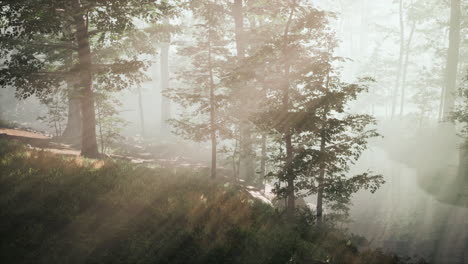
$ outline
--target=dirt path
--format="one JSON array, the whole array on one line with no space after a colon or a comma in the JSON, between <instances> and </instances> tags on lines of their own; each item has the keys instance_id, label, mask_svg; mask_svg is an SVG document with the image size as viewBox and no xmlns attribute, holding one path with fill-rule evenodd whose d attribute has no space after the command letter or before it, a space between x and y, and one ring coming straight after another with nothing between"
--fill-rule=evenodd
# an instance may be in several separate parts
<instances>
[{"instance_id":1,"label":"dirt path","mask_svg":"<svg viewBox=\"0 0 468 264\"><path fill-rule=\"evenodd\" d=\"M79 156L80 154L80 150L66 144L55 141L52 137L46 135L40 132L34 131L29 131L25 129L18 129L0 128L0 137L4 137L10 140L15 140L25 144L32 148L43 150L62 155ZM125 155L102 155L105 158L125 160L137 164L151 164L163 167L180 168L184 167L187 168L203 168L207 165L197 162L195 162L185 157L177 157L166 159L168 158L158 157L148 152L142 147L138 148L132 147L132 152Z\"/></svg>"},{"instance_id":2,"label":"dirt path","mask_svg":"<svg viewBox=\"0 0 468 264\"><path fill-rule=\"evenodd\" d=\"M6 138L9 140L15 140L27 145L31 148L48 151L59 155L80 156L80 150L74 148L69 145L57 142L54 142L53 138L36 131L30 131L22 129L18 129L0 128L0 138ZM158 157L151 153L146 152L144 148L139 151L134 151L128 155L123 156L117 155L112 155L104 156L107 158L124 160L139 164L143 163L168 168L194 168L192 169L209 168L204 164L193 160L189 158L180 156L173 158L166 159L161 157ZM244 187L244 191L248 193L253 198L258 199L270 205L273 198L271 194L265 195L263 191L251 186L245 185L243 181L238 181L229 176L230 175L229 170L220 167L219 177L222 177L228 183L237 184Z\"/></svg>"},{"instance_id":3,"label":"dirt path","mask_svg":"<svg viewBox=\"0 0 468 264\"><path fill-rule=\"evenodd\" d=\"M0 128L0 137L5 137L10 140L15 140L23 143L28 145L32 148L40 149L52 152L57 154L77 156L80 155L80 150L74 149L69 145L53 141L52 138L39 132L35 132L19 129Z\"/></svg>"}]
</instances>

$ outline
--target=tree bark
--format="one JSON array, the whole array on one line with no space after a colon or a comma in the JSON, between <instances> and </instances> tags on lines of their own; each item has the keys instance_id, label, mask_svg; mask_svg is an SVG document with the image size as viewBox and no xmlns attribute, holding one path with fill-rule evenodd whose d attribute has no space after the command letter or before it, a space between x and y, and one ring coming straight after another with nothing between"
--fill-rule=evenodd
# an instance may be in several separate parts
<instances>
[{"instance_id":1,"label":"tree bark","mask_svg":"<svg viewBox=\"0 0 468 264\"><path fill-rule=\"evenodd\" d=\"M326 136L324 128L322 128L321 135L321 139L320 152L322 156L321 159L319 169L318 187L317 198L316 213L317 219L317 223L322 223L323 221L323 203L324 183L325 171L326 167L325 162L323 157L325 154L326 140ZM324 118L326 118L326 115L324 111L323 119ZM325 125L325 119L323 121Z\"/></svg>"},{"instance_id":2,"label":"tree bark","mask_svg":"<svg viewBox=\"0 0 468 264\"><path fill-rule=\"evenodd\" d=\"M321 224L323 221L323 203L324 183L326 168L326 161L325 157L326 153L326 132L328 108L326 106L322 114L322 120L323 124L320 132L320 155L321 155L320 159L318 185L317 198L316 213L317 219L317 223ZM330 70L329 68L325 85L326 92L329 90L330 78Z\"/></svg>"},{"instance_id":3,"label":"tree bark","mask_svg":"<svg viewBox=\"0 0 468 264\"><path fill-rule=\"evenodd\" d=\"M460 0L451 0L450 30L449 35L449 46L448 50L446 67L444 88L445 87L443 106L443 120L447 120L450 116L454 106L456 89L457 73L458 69L460 41L461 13L461 7Z\"/></svg>"},{"instance_id":4,"label":"tree bark","mask_svg":"<svg viewBox=\"0 0 468 264\"><path fill-rule=\"evenodd\" d=\"M75 144L80 144L81 138L81 128L82 124L80 104L80 99L73 95L69 94L68 99L68 115L66 127L61 137L63 141Z\"/></svg>"},{"instance_id":5,"label":"tree bark","mask_svg":"<svg viewBox=\"0 0 468 264\"><path fill-rule=\"evenodd\" d=\"M238 159L236 158L238 155L239 142L239 138L236 136L238 135L236 131L235 133L236 137L235 138L235 142L234 149L232 157L233 173L233 175L237 182L239 180L238 161Z\"/></svg>"},{"instance_id":6,"label":"tree bark","mask_svg":"<svg viewBox=\"0 0 468 264\"><path fill-rule=\"evenodd\" d=\"M287 213L289 218L293 220L295 213L295 183L294 185L295 176L294 178L292 167L293 155L292 136L290 132L286 132L288 133L285 135L286 151L286 155L287 177Z\"/></svg>"},{"instance_id":7,"label":"tree bark","mask_svg":"<svg viewBox=\"0 0 468 264\"><path fill-rule=\"evenodd\" d=\"M267 135L265 134L263 134L261 140L261 151L260 170L260 178L263 183L265 181L266 171L267 150Z\"/></svg>"},{"instance_id":8,"label":"tree bark","mask_svg":"<svg viewBox=\"0 0 468 264\"><path fill-rule=\"evenodd\" d=\"M248 119L248 116L244 116L241 118L240 127L241 138L240 147L240 177L246 180L246 182L251 183L255 180L255 156L253 152L252 132L251 125ZM235 25L235 33L237 56L239 63L245 58L246 42L245 44L244 27L243 0L234 0L234 3L232 13L234 19ZM249 104L249 100L243 100L242 103L245 103L248 109ZM248 87L244 87L245 90Z\"/></svg>"},{"instance_id":9,"label":"tree bark","mask_svg":"<svg viewBox=\"0 0 468 264\"><path fill-rule=\"evenodd\" d=\"M138 99L139 111L140 121L142 137L145 137L146 133L145 134L145 129L144 112L142 97L142 94L141 87L138 86L137 89L138 95Z\"/></svg>"},{"instance_id":10,"label":"tree bark","mask_svg":"<svg viewBox=\"0 0 468 264\"><path fill-rule=\"evenodd\" d=\"M292 165L293 159L292 131L290 128L286 128L284 137L284 141L286 146L286 164L287 190L287 205L286 212L290 220L294 219L295 215L295 188L294 181L295 179L291 165ZM284 35L283 53L285 62L284 73L284 82L285 82L283 90L283 110L286 115L289 111L289 104L290 76L290 72L291 68L287 52L289 39L289 32L295 10L293 6L290 7L290 12L287 23L285 28Z\"/></svg>"},{"instance_id":11,"label":"tree bark","mask_svg":"<svg viewBox=\"0 0 468 264\"><path fill-rule=\"evenodd\" d=\"M211 29L209 29L208 52L208 61L210 89L210 127L211 149L212 150L211 157L211 178L214 179L216 178L217 164L217 153L216 122L216 109L215 92L214 94L215 87L213 74L212 63L212 52L211 33Z\"/></svg>"},{"instance_id":12,"label":"tree bark","mask_svg":"<svg viewBox=\"0 0 468 264\"><path fill-rule=\"evenodd\" d=\"M237 56L240 60L244 59L245 55L245 48L244 27L243 5L243 0L234 0L234 3L232 12L235 24L235 36L236 44Z\"/></svg>"},{"instance_id":13,"label":"tree bark","mask_svg":"<svg viewBox=\"0 0 468 264\"><path fill-rule=\"evenodd\" d=\"M78 44L78 58L79 64L78 66L80 79L79 83L81 95L82 130L82 134L81 155L90 158L98 158L99 154L96 137L96 122L93 89L93 80L91 68L92 64L91 50L89 42L88 26L82 13L82 8L79 0L72 0L72 6L76 13L73 17L76 29L76 37Z\"/></svg>"},{"instance_id":14,"label":"tree bark","mask_svg":"<svg viewBox=\"0 0 468 264\"><path fill-rule=\"evenodd\" d=\"M82 117L81 113L80 96L76 90L76 78L70 77L66 79L66 83L68 103L68 114L66 127L64 131L61 136L61 139L66 142L74 145L78 145L81 149ZM73 53L71 53L66 57L65 64L70 68L72 68L73 60Z\"/></svg>"},{"instance_id":15,"label":"tree bark","mask_svg":"<svg viewBox=\"0 0 468 264\"><path fill-rule=\"evenodd\" d=\"M464 143L460 145L459 156L458 176L462 181L462 182L466 181L466 180L468 176L468 142L466 139Z\"/></svg>"},{"instance_id":16,"label":"tree bark","mask_svg":"<svg viewBox=\"0 0 468 264\"><path fill-rule=\"evenodd\" d=\"M398 91L400 86L401 78L402 68L404 53L404 28L403 7L403 0L399 0L399 10L400 32L400 44L399 57L397 69L397 74L393 93L392 100L391 119L393 119L395 115L396 111L397 103Z\"/></svg>"},{"instance_id":17,"label":"tree bark","mask_svg":"<svg viewBox=\"0 0 468 264\"><path fill-rule=\"evenodd\" d=\"M100 106L100 105L99 101L96 105L97 115L97 124L100 141L101 153L105 153L106 143L104 139L104 137L102 127L102 114Z\"/></svg>"}]
</instances>

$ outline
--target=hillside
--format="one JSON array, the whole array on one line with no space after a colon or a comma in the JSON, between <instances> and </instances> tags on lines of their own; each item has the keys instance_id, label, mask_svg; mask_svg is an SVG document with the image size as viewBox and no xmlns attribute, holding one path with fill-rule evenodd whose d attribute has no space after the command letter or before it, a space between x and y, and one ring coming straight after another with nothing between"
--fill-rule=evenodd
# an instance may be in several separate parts
<instances>
[{"instance_id":1,"label":"hillside","mask_svg":"<svg viewBox=\"0 0 468 264\"><path fill-rule=\"evenodd\" d=\"M0 139L0 238L0 262L5 263L324 263L328 260L332 263L405 263L394 256L386 256L379 251L358 252L353 239L330 227L316 228L305 211L294 225L287 224L281 213L270 206L252 197L239 186L219 181L209 181L205 172L185 169L156 169L123 162L102 161L62 156L49 152L29 149L16 141Z\"/></svg>"}]
</instances>

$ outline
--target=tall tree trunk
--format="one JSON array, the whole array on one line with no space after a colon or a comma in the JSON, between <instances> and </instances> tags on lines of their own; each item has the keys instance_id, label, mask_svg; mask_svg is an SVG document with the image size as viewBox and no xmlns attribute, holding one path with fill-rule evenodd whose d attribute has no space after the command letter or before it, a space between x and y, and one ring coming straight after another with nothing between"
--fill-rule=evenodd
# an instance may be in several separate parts
<instances>
[{"instance_id":1,"label":"tall tree trunk","mask_svg":"<svg viewBox=\"0 0 468 264\"><path fill-rule=\"evenodd\" d=\"M445 85L443 85L441 90L440 93L439 107L438 112L438 119L439 123L441 123L443 119L444 104L445 90Z\"/></svg>"},{"instance_id":2,"label":"tall tree trunk","mask_svg":"<svg viewBox=\"0 0 468 264\"><path fill-rule=\"evenodd\" d=\"M293 156L292 133L292 129L286 128L284 139L285 144L286 148L286 156L287 190L287 205L286 212L288 216L291 220L294 219L295 213L295 188L294 181L295 179L292 168ZM290 12L289 17L285 28L284 35L283 53L285 62L284 73L283 104L283 110L286 116L289 112L290 72L291 68L287 52L288 48L289 36L289 31L295 11L294 6L290 6ZM295 4L294 0L292 4Z\"/></svg>"},{"instance_id":3,"label":"tall tree trunk","mask_svg":"<svg viewBox=\"0 0 468 264\"><path fill-rule=\"evenodd\" d=\"M368 22L369 13L368 10L369 0L361 0L361 11L360 40L360 56L361 60L366 58L366 56L368 53L368 27L369 29Z\"/></svg>"},{"instance_id":4,"label":"tall tree trunk","mask_svg":"<svg viewBox=\"0 0 468 264\"><path fill-rule=\"evenodd\" d=\"M291 132L287 132L285 136L286 150L286 155L287 177L287 213L289 218L293 220L295 213L295 184L294 182L295 178L293 174L292 163L293 159L293 155L292 136Z\"/></svg>"},{"instance_id":5,"label":"tall tree trunk","mask_svg":"<svg viewBox=\"0 0 468 264\"><path fill-rule=\"evenodd\" d=\"M415 20L412 25L410 34L406 45L405 52L405 56L403 70L402 75L401 92L401 96L400 103L401 101L400 108L400 118L402 118L404 113L405 96L406 92L406 86L407 76L409 64L409 60L411 45L416 25L416 24Z\"/></svg>"},{"instance_id":6,"label":"tall tree trunk","mask_svg":"<svg viewBox=\"0 0 468 264\"><path fill-rule=\"evenodd\" d=\"M260 177L262 184L263 185L264 185L266 173L266 169L267 151L267 136L266 134L262 134L261 141L261 151L260 170Z\"/></svg>"},{"instance_id":7,"label":"tall tree trunk","mask_svg":"<svg viewBox=\"0 0 468 264\"><path fill-rule=\"evenodd\" d=\"M325 163L322 157L320 162L319 171L318 185L317 200L316 211L317 221L318 223L322 223L323 219L323 203L324 183L325 171L326 167ZM323 157L324 153L325 155L326 140L326 136L324 128L322 128L321 135L321 139L320 152ZM325 123L325 121L326 115L324 111L323 119L324 118L323 122Z\"/></svg>"},{"instance_id":8,"label":"tall tree trunk","mask_svg":"<svg viewBox=\"0 0 468 264\"><path fill-rule=\"evenodd\" d=\"M266 182L266 178L265 180L266 175L266 171L267 153L267 145L268 135L265 131L261 136L261 149L260 170L260 176L262 184L262 189L265 190ZM267 91L266 74L266 70L264 67L261 79L261 87L263 91Z\"/></svg>"},{"instance_id":9,"label":"tall tree trunk","mask_svg":"<svg viewBox=\"0 0 468 264\"><path fill-rule=\"evenodd\" d=\"M97 122L98 129L100 141L101 153L105 153L105 146L106 142L105 142L103 133L102 128L102 114L99 101L98 101L97 105L96 103L97 117L98 117Z\"/></svg>"},{"instance_id":10,"label":"tall tree trunk","mask_svg":"<svg viewBox=\"0 0 468 264\"><path fill-rule=\"evenodd\" d=\"M444 120L448 119L450 115L453 110L455 100L456 86L458 66L459 59L461 16L461 7L460 0L451 0L450 32L449 33L449 46L448 50L446 68L444 85L445 89L443 109L443 118Z\"/></svg>"},{"instance_id":11,"label":"tall tree trunk","mask_svg":"<svg viewBox=\"0 0 468 264\"><path fill-rule=\"evenodd\" d=\"M66 128L60 138L64 141L70 143L74 145L79 145L81 149L82 117L81 112L80 97L79 92L76 91L76 78L67 78L66 83L68 102L68 114ZM65 60L65 64L70 68L72 68L73 53L70 53Z\"/></svg>"},{"instance_id":12,"label":"tall tree trunk","mask_svg":"<svg viewBox=\"0 0 468 264\"><path fill-rule=\"evenodd\" d=\"M169 54L170 46L169 42L161 43L161 92L164 93L169 87ZM171 119L171 102L169 98L162 96L161 103L161 132L162 136L166 136L170 135L170 127L166 120Z\"/></svg>"},{"instance_id":13,"label":"tall tree trunk","mask_svg":"<svg viewBox=\"0 0 468 264\"><path fill-rule=\"evenodd\" d=\"M241 137L242 141L240 143L240 169L239 167L240 178L243 178L246 182L251 183L255 180L255 155L253 151L252 136L251 124L245 119L241 124L240 131L242 135Z\"/></svg>"},{"instance_id":14,"label":"tall tree trunk","mask_svg":"<svg viewBox=\"0 0 468 264\"><path fill-rule=\"evenodd\" d=\"M340 14L339 19L339 23L337 32L338 34L337 35L344 39L346 31L345 27L347 20L347 13L345 10L345 6L346 6L343 2L343 0L339 0L339 11L338 11ZM346 54L346 49L345 45L338 45L338 54L341 56L348 57L350 56Z\"/></svg>"},{"instance_id":15,"label":"tall tree trunk","mask_svg":"<svg viewBox=\"0 0 468 264\"><path fill-rule=\"evenodd\" d=\"M238 135L237 130L234 135L236 135L235 142L234 150L233 152L232 159L233 171L233 175L237 182L239 180L238 163L238 159L235 157L237 157L239 153L238 154L239 142L239 138L236 136Z\"/></svg>"},{"instance_id":16,"label":"tall tree trunk","mask_svg":"<svg viewBox=\"0 0 468 264\"><path fill-rule=\"evenodd\" d=\"M252 131L251 125L248 119L248 116L243 116L240 125L241 140L240 145L240 177L246 180L246 182L251 183L255 180L255 156L253 152ZM237 56L239 63L245 58L245 51L246 47L244 29L243 0L234 0L234 3L232 13L235 23L235 33ZM248 110L249 106L249 101L245 99L241 102L246 104ZM245 90L248 87L244 87Z\"/></svg>"},{"instance_id":17,"label":"tall tree trunk","mask_svg":"<svg viewBox=\"0 0 468 264\"><path fill-rule=\"evenodd\" d=\"M396 111L397 103L398 92L400 85L401 80L402 68L404 53L404 41L405 37L404 30L404 23L403 4L403 0L399 0L399 10L400 32L400 39L399 58L398 62L396 79L393 93L392 100L391 119L393 119L395 115Z\"/></svg>"},{"instance_id":18,"label":"tall tree trunk","mask_svg":"<svg viewBox=\"0 0 468 264\"><path fill-rule=\"evenodd\" d=\"M323 203L324 183L326 168L325 156L326 152L326 136L328 107L325 108L322 114L322 120L323 124L320 133L320 138L321 142L320 147L320 155L321 155L320 159L318 184L317 201L316 209L317 223L322 223L323 219ZM325 88L328 93L330 81L330 69L328 69L328 71Z\"/></svg>"},{"instance_id":19,"label":"tall tree trunk","mask_svg":"<svg viewBox=\"0 0 468 264\"><path fill-rule=\"evenodd\" d=\"M80 104L80 98L78 98L69 93L68 98L68 115L66 127L61 137L63 141L75 144L80 144L81 138L81 128L82 124Z\"/></svg>"},{"instance_id":20,"label":"tall tree trunk","mask_svg":"<svg viewBox=\"0 0 468 264\"><path fill-rule=\"evenodd\" d=\"M140 121L142 137L145 137L145 128L144 115L144 111L142 99L142 93L141 88L139 85L137 88L138 95L138 99L139 111Z\"/></svg>"},{"instance_id":21,"label":"tall tree trunk","mask_svg":"<svg viewBox=\"0 0 468 264\"><path fill-rule=\"evenodd\" d=\"M76 37L78 44L78 56L79 66L78 64L80 79L79 83L81 94L82 131L81 155L90 158L97 158L99 155L96 137L96 122L94 101L94 97L92 87L93 83L92 70L91 72L92 64L91 50L89 42L88 26L82 13L82 8L79 0L71 0L73 9L77 12L74 16L74 21L76 29Z\"/></svg>"},{"instance_id":22,"label":"tall tree trunk","mask_svg":"<svg viewBox=\"0 0 468 264\"><path fill-rule=\"evenodd\" d=\"M215 87L213 74L212 57L211 29L209 29L208 52L208 65L209 71L210 93L210 128L211 148L212 152L211 159L211 178L214 179L216 178L217 164L217 147L216 130L217 132L216 123L216 109L215 92L214 94Z\"/></svg>"},{"instance_id":23,"label":"tall tree trunk","mask_svg":"<svg viewBox=\"0 0 468 264\"><path fill-rule=\"evenodd\" d=\"M460 145L459 150L459 160L458 173L458 177L464 181L466 181L466 180L468 176L468 140L464 140L466 141Z\"/></svg>"},{"instance_id":24,"label":"tall tree trunk","mask_svg":"<svg viewBox=\"0 0 468 264\"><path fill-rule=\"evenodd\" d=\"M441 128L446 134L446 139L450 142L451 137L455 135L455 127L452 123L448 122L454 107L457 88L457 81L461 36L461 0L451 0L451 9L449 35L449 47L447 53L447 57L445 73L444 88L442 120L443 122ZM468 145L466 141L459 146L456 146L459 148L458 167L458 176L464 180L468 174Z\"/></svg>"}]
</instances>

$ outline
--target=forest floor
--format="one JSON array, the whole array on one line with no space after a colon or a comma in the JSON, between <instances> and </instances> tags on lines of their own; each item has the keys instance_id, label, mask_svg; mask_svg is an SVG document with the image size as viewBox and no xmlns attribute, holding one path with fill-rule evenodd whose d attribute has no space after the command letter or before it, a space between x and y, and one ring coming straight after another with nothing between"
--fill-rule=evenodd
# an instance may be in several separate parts
<instances>
[{"instance_id":1,"label":"forest floor","mask_svg":"<svg viewBox=\"0 0 468 264\"><path fill-rule=\"evenodd\" d=\"M49 138L27 133L1 129L4 136L0 136L0 263L181 263L284 263L293 261L297 263L328 263L330 259L335 263L376 264L394 264L413 263L371 248L358 249L363 240L331 226L316 226L308 214L298 214L296 219L287 218L279 211L258 199L254 199L239 185L226 183L224 179L211 180L205 173L190 169L150 168L146 166L115 160L104 161L83 159L80 163L73 157L35 149L20 142L41 143L44 149L52 146L46 144Z\"/></svg>"},{"instance_id":2,"label":"forest floor","mask_svg":"<svg viewBox=\"0 0 468 264\"><path fill-rule=\"evenodd\" d=\"M103 155L103 160L107 159L119 161L120 160L130 162L136 164L145 164L151 167L167 168L171 169L184 168L204 171L210 169L203 163L190 157L186 157L178 155L169 155L166 150L162 149L160 154L149 146L148 148L134 144L126 143L122 143L125 150L122 154ZM0 139L14 140L24 144L31 149L38 150L42 150L60 155L73 156L80 159L80 150L71 145L60 142L42 132L24 128L4 128L0 127ZM252 196L270 205L274 197L271 193L265 194L264 191L252 186L248 186L241 180L232 178L231 171L222 167L218 167L218 174L228 182L234 182L239 185L244 187L247 192Z\"/></svg>"},{"instance_id":3,"label":"forest floor","mask_svg":"<svg viewBox=\"0 0 468 264\"><path fill-rule=\"evenodd\" d=\"M18 141L27 145L31 148L44 150L58 154L76 156L80 155L80 151L73 148L69 145L57 142L54 142L52 138L40 132L30 130L22 129L0 128L0 137Z\"/></svg>"},{"instance_id":4,"label":"forest floor","mask_svg":"<svg viewBox=\"0 0 468 264\"><path fill-rule=\"evenodd\" d=\"M4 128L0 127L0 137L18 141L28 146L33 149L37 149L63 155L76 156L80 156L80 150L73 146L72 145L63 143L50 136L49 136L42 132L24 128ZM206 165L186 157L177 156L168 158L156 155L148 151L143 147L126 143L125 148L125 154L116 154L104 155L105 158L126 160L132 163L144 163L153 164L162 167L185 167L202 168Z\"/></svg>"}]
</instances>

